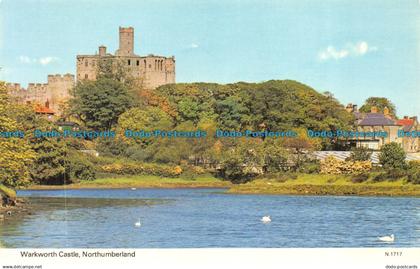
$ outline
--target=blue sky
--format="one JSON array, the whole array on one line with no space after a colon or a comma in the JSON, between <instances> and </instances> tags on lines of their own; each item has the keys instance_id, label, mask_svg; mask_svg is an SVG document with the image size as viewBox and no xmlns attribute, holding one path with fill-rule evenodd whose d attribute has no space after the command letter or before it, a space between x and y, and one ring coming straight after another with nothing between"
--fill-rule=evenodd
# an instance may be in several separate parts
<instances>
[{"instance_id":1,"label":"blue sky","mask_svg":"<svg viewBox=\"0 0 420 269\"><path fill-rule=\"evenodd\" d=\"M361 105L365 99L371 96L383 96L392 100L397 106L398 115L420 115L420 0L298 0L279 1L255 0L208 0L154 0L114 0L0 0L0 79L25 85L29 82L46 82L47 74L64 73L75 73L76 54L94 54L100 44L106 45L111 53L118 47L118 26L131 26L135 27L135 52L143 56L150 53L176 57L177 82L202 81L224 83L240 81L258 82L273 79L291 79L300 81L321 92L330 90L343 104L351 102Z\"/></svg>"}]
</instances>

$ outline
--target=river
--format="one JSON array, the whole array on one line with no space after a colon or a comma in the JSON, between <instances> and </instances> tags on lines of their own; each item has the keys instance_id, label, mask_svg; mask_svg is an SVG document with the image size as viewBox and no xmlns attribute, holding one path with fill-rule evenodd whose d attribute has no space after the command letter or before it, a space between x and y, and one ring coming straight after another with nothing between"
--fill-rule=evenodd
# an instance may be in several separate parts
<instances>
[{"instance_id":1,"label":"river","mask_svg":"<svg viewBox=\"0 0 420 269\"><path fill-rule=\"evenodd\" d=\"M19 220L0 223L0 245L15 248L171 248L244 247L411 247L420 247L420 199L416 198L317 196L236 195L225 194L223 189L87 189L85 190L55 190L19 191L18 195L26 198L35 205L33 215L28 215ZM393 233L396 238L394 243L383 243L376 237ZM267 224L261 223L260 218L265 215L270 215L272 222ZM141 227L134 226L137 221L141 221Z\"/></svg>"}]
</instances>

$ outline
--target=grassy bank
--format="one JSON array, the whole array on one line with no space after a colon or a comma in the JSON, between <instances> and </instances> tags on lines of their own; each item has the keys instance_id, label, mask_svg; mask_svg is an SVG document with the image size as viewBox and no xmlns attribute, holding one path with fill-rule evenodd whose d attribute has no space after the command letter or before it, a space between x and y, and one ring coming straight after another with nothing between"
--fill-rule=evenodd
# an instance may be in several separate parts
<instances>
[{"instance_id":1,"label":"grassy bank","mask_svg":"<svg viewBox=\"0 0 420 269\"><path fill-rule=\"evenodd\" d=\"M63 185L58 186L34 185L28 187L28 189L76 189L99 188L175 188L202 188L225 187L229 187L233 184L227 181L223 181L210 176L204 176L193 179L181 178L164 178L156 176L151 176L139 175L137 176L118 177L108 178L104 178L88 181L82 181L79 183L62 186Z\"/></svg>"},{"instance_id":2,"label":"grassy bank","mask_svg":"<svg viewBox=\"0 0 420 269\"><path fill-rule=\"evenodd\" d=\"M232 186L228 192L238 194L262 194L316 195L349 195L372 196L416 196L420 197L420 185L407 184L402 180L377 182L367 181L360 183L352 183L350 177L346 176L306 174L300 174L294 179L284 179L280 180L272 179L260 179L244 184Z\"/></svg>"},{"instance_id":3,"label":"grassy bank","mask_svg":"<svg viewBox=\"0 0 420 269\"><path fill-rule=\"evenodd\" d=\"M227 181L223 181L210 176L202 176L195 179L179 178L165 178L154 176L146 176L142 175L127 177L116 177L102 178L90 181L82 181L79 183L63 186L61 185L57 186L35 185L28 187L28 189L66 189L113 188L215 188L220 187L229 188L228 193L241 194L253 194L304 195L354 195L377 196L420 196L420 185L407 184L403 180L391 181L373 182L370 180L360 183L352 183L350 176L334 175L304 174L298 174L297 177L289 178L285 177L272 179L258 179L245 184L232 184Z\"/></svg>"}]
</instances>

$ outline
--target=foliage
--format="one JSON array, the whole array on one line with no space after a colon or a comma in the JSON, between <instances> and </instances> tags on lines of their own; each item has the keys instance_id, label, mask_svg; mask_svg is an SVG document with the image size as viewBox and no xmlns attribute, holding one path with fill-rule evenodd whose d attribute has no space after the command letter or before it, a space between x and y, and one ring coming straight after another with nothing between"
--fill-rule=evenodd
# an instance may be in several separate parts
<instances>
[{"instance_id":1,"label":"foliage","mask_svg":"<svg viewBox=\"0 0 420 269\"><path fill-rule=\"evenodd\" d=\"M383 113L385 108L386 106L389 110L390 115L395 117L396 113L396 109L394 104L389 100L387 98L381 97L369 97L358 111L367 113L371 112L371 108L374 106L378 108L378 112Z\"/></svg>"},{"instance_id":2,"label":"foliage","mask_svg":"<svg viewBox=\"0 0 420 269\"><path fill-rule=\"evenodd\" d=\"M257 131L261 130L280 131L299 127L304 129L309 128L318 130L331 129L345 129L351 127L354 117L349 113L335 100L327 97L317 92L313 89L296 81L284 80L272 80L262 83L247 83L241 82L233 84L222 85L206 83L176 84L165 85L155 89L155 95L168 101L170 107L176 110L176 122L192 121L196 123L204 119L215 119L218 128L240 130L249 129Z\"/></svg>"},{"instance_id":3,"label":"foliage","mask_svg":"<svg viewBox=\"0 0 420 269\"><path fill-rule=\"evenodd\" d=\"M366 161L370 160L372 154L372 150L362 147L357 147L353 148L350 155L346 160L355 161Z\"/></svg>"},{"instance_id":4,"label":"foliage","mask_svg":"<svg viewBox=\"0 0 420 269\"><path fill-rule=\"evenodd\" d=\"M342 161L330 155L320 162L320 173L325 174L359 174L366 173L370 171L372 167L372 163L369 161Z\"/></svg>"},{"instance_id":5,"label":"foliage","mask_svg":"<svg viewBox=\"0 0 420 269\"><path fill-rule=\"evenodd\" d=\"M410 161L408 165L407 176L408 174L408 182L410 182L414 184L420 184L420 161Z\"/></svg>"},{"instance_id":6,"label":"foliage","mask_svg":"<svg viewBox=\"0 0 420 269\"><path fill-rule=\"evenodd\" d=\"M182 172L182 168L179 166L170 166L158 164L144 163L125 162L121 163L115 163L101 166L100 169L102 172L123 175L137 175L141 174L146 175L152 175L164 177L175 177L179 176Z\"/></svg>"},{"instance_id":7,"label":"foliage","mask_svg":"<svg viewBox=\"0 0 420 269\"><path fill-rule=\"evenodd\" d=\"M406 161L405 163L406 154L402 147L397 143L396 142L392 142L388 144L385 144L381 149L381 151L379 155L379 161L382 166L386 169L405 169L406 167Z\"/></svg>"},{"instance_id":8,"label":"foliage","mask_svg":"<svg viewBox=\"0 0 420 269\"><path fill-rule=\"evenodd\" d=\"M262 152L262 148L259 143L254 140L246 141L241 140L236 147L231 148L230 150L224 153L221 162L219 171L219 175L224 178L229 180L234 183L242 183L246 182L259 175L263 175L264 159Z\"/></svg>"},{"instance_id":9,"label":"foliage","mask_svg":"<svg viewBox=\"0 0 420 269\"><path fill-rule=\"evenodd\" d=\"M361 183L367 181L369 178L369 174L367 173L363 173L359 174L356 174L351 176L351 181L354 183Z\"/></svg>"},{"instance_id":10,"label":"foliage","mask_svg":"<svg viewBox=\"0 0 420 269\"><path fill-rule=\"evenodd\" d=\"M13 187L28 184L30 177L29 168L35 156L35 154L31 148L30 145L26 139L16 138L0 138L0 184ZM24 126L19 120L24 118L28 115L27 110L21 106L14 105L11 101L7 92L4 82L0 82L0 132L13 132L19 130L24 130Z\"/></svg>"},{"instance_id":11,"label":"foliage","mask_svg":"<svg viewBox=\"0 0 420 269\"><path fill-rule=\"evenodd\" d=\"M316 159L307 159L303 161L302 161L300 165L297 170L297 171L301 173L312 174L319 173L320 171L320 161Z\"/></svg>"},{"instance_id":12,"label":"foliage","mask_svg":"<svg viewBox=\"0 0 420 269\"><path fill-rule=\"evenodd\" d=\"M30 172L32 181L41 184L65 184L69 182L69 178L65 166L67 150L64 141L59 138L33 137L31 140L32 149L36 152L36 157L33 164L30 168ZM45 127L49 125L47 122L43 122ZM40 128L42 130L47 128Z\"/></svg>"},{"instance_id":13,"label":"foliage","mask_svg":"<svg viewBox=\"0 0 420 269\"><path fill-rule=\"evenodd\" d=\"M73 114L77 116L85 125L87 127L93 129L111 129L117 122L119 116L132 106L133 102L133 97L130 93L126 85L121 82L105 77L101 77L95 81L83 81L78 83L72 92L73 98L70 102L70 108Z\"/></svg>"},{"instance_id":14,"label":"foliage","mask_svg":"<svg viewBox=\"0 0 420 269\"><path fill-rule=\"evenodd\" d=\"M283 148L279 139L274 138L272 139L265 139L263 146L264 166L266 172L270 173L288 170L288 160L290 156L289 152L284 148Z\"/></svg>"},{"instance_id":15,"label":"foliage","mask_svg":"<svg viewBox=\"0 0 420 269\"><path fill-rule=\"evenodd\" d=\"M3 196L7 199L15 200L17 196L15 190L11 188L9 188L1 184L0 185L0 207L1 205Z\"/></svg>"},{"instance_id":16,"label":"foliage","mask_svg":"<svg viewBox=\"0 0 420 269\"><path fill-rule=\"evenodd\" d=\"M404 170L399 168L391 168L381 172L373 177L373 182L379 182L387 180L389 181L393 181L398 180L403 178L407 175L407 171Z\"/></svg>"},{"instance_id":17,"label":"foliage","mask_svg":"<svg viewBox=\"0 0 420 269\"><path fill-rule=\"evenodd\" d=\"M86 154L79 153L76 151L70 151L67 157L65 164L66 172L69 176L71 183L79 180L94 180L96 177L94 166L87 158Z\"/></svg>"}]
</instances>

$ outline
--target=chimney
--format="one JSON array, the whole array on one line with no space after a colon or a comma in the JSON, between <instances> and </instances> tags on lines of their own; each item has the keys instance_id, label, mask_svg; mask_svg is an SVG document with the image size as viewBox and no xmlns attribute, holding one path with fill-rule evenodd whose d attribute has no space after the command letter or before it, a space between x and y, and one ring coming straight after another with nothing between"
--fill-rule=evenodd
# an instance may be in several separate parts
<instances>
[{"instance_id":1,"label":"chimney","mask_svg":"<svg viewBox=\"0 0 420 269\"><path fill-rule=\"evenodd\" d=\"M383 113L385 116L389 116L390 112L388 108L386 107L384 107Z\"/></svg>"},{"instance_id":2,"label":"chimney","mask_svg":"<svg viewBox=\"0 0 420 269\"><path fill-rule=\"evenodd\" d=\"M357 112L358 110L358 105L354 104L353 107L353 112Z\"/></svg>"},{"instance_id":3,"label":"chimney","mask_svg":"<svg viewBox=\"0 0 420 269\"><path fill-rule=\"evenodd\" d=\"M106 54L106 46L101 45L100 47L99 45L99 56L105 56Z\"/></svg>"},{"instance_id":4,"label":"chimney","mask_svg":"<svg viewBox=\"0 0 420 269\"><path fill-rule=\"evenodd\" d=\"M371 113L378 113L378 110L376 106L372 106L371 109Z\"/></svg>"},{"instance_id":5,"label":"chimney","mask_svg":"<svg viewBox=\"0 0 420 269\"><path fill-rule=\"evenodd\" d=\"M352 103L350 103L346 106L345 110L346 108L346 111L350 113L353 112L353 107Z\"/></svg>"}]
</instances>

